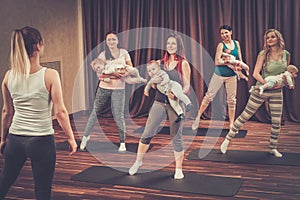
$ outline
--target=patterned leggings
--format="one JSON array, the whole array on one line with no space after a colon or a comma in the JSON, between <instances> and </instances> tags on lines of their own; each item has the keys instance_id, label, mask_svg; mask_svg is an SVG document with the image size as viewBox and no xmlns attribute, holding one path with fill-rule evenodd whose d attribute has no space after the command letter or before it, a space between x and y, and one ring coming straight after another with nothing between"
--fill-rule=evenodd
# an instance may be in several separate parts
<instances>
[{"instance_id":1,"label":"patterned leggings","mask_svg":"<svg viewBox=\"0 0 300 200\"><path fill-rule=\"evenodd\" d=\"M118 128L119 137L121 143L125 142L125 137L126 129L124 117L125 95L125 90L123 89L113 90L109 89L105 89L98 87L97 90L94 102L94 106L92 111L90 115L85 129L84 136L89 136L90 133L93 127L97 120L97 115L101 115L99 114L105 109L107 105L106 104L111 97L111 104L112 112L113 116Z\"/></svg>"},{"instance_id":2,"label":"patterned leggings","mask_svg":"<svg viewBox=\"0 0 300 200\"><path fill-rule=\"evenodd\" d=\"M269 100L269 104L271 115L271 121L272 123L270 141L270 149L276 149L277 147L278 139L280 131L281 123L282 108L283 104L283 98L282 91L280 90L276 90L274 91L270 90L265 92L261 95L256 91L253 91L250 96L247 104L246 107L242 113L235 121L232 128L230 130L226 137L226 139L230 140L234 137L237 132L244 124L244 123L248 121L258 109L266 100Z\"/></svg>"}]
</instances>

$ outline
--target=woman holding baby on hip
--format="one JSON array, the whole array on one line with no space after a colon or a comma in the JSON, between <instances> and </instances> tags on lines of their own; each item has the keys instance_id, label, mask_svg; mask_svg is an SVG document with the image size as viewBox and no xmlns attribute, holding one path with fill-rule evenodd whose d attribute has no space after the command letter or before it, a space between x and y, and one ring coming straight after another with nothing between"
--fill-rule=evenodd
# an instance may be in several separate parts
<instances>
[{"instance_id":1,"label":"woman holding baby on hip","mask_svg":"<svg viewBox=\"0 0 300 200\"><path fill-rule=\"evenodd\" d=\"M215 65L216 65L214 73L210 81L208 89L203 99L194 122L192 125L192 129L195 130L197 129L201 116L208 106L213 100L220 88L225 84L227 102L228 106L228 111L229 123L232 127L235 118L236 102L237 77L237 74L241 72L242 56L239 42L232 39L232 29L229 25L224 25L219 28L220 35L222 40L223 41L218 44L215 56ZM230 56L224 56L225 51L236 58L235 62L231 62L227 57ZM239 71L238 73L235 71Z\"/></svg>"},{"instance_id":2,"label":"woman holding baby on hip","mask_svg":"<svg viewBox=\"0 0 300 200\"><path fill-rule=\"evenodd\" d=\"M162 121L168 119L170 123L170 134L172 137L172 141L175 160L175 168L174 179L180 179L184 178L182 167L184 156L184 148L182 138L183 120L178 120L178 114L171 105L169 99L176 99L177 97L171 92L162 93L157 87L157 83L152 86L156 89L155 100L150 110L144 131L139 141L138 150L135 163L131 167L129 170L129 175L135 175L142 166L144 157L150 145L151 140L157 132L159 126ZM178 82L183 87L179 89L185 94L189 92L190 86L190 79L191 71L190 66L185 58L184 45L181 36L177 34L172 34L168 36L166 43L166 51L162 59L158 61L150 62L147 64L147 68L149 75L152 73L153 69L158 69L158 71L164 70L171 80ZM179 102L184 114L186 109L183 102ZM157 80L157 82L153 80L154 84L163 80ZM163 69L159 69L161 64ZM147 97L147 90L145 94ZM158 79L161 79L158 75Z\"/></svg>"},{"instance_id":3,"label":"woman holding baby on hip","mask_svg":"<svg viewBox=\"0 0 300 200\"><path fill-rule=\"evenodd\" d=\"M277 157L282 157L282 155L277 149L278 140L281 126L281 121L283 102L282 85L278 85L271 89L261 91L253 89L250 96L247 104L244 110L241 114L235 121L233 125L227 135L220 148L221 152L225 154L227 150L229 144L234 137L236 133L254 114L264 102L269 101L269 105L271 116L271 122L272 124L270 134L269 153ZM263 49L259 52L254 69L253 73L253 77L257 80L257 86L261 86L266 84L266 78L272 76L276 76L281 74L285 72L290 63L290 53L285 49L285 45L284 40L282 34L278 30L274 29L268 29L264 35L264 44ZM298 72L297 68L294 69ZM297 77L296 73L294 76ZM285 82L287 80L282 80Z\"/></svg>"},{"instance_id":4,"label":"woman holding baby on hip","mask_svg":"<svg viewBox=\"0 0 300 200\"><path fill-rule=\"evenodd\" d=\"M116 32L111 31L106 34L105 39L105 50L101 52L97 58L90 64L95 72L97 72L100 81L97 90L94 101L94 106L92 112L89 117L80 146L81 150L85 149L87 143L90 138L90 133L94 125L97 120L97 116L107 107L107 103L110 98L111 102L112 113L115 121L117 125L120 140L120 144L119 151L126 151L125 140L125 136L126 130L124 117L125 95L125 78L123 78L129 71L133 71L138 74L138 70L132 67L133 65L129 54L126 50L119 47L119 39ZM141 77L135 78L137 79Z\"/></svg>"}]
</instances>

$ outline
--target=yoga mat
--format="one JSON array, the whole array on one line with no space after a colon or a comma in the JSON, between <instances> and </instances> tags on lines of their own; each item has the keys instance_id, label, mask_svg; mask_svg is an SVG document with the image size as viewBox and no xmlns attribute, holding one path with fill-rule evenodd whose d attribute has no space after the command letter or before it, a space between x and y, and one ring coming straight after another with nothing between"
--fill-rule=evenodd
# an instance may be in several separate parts
<instances>
[{"instance_id":1,"label":"yoga mat","mask_svg":"<svg viewBox=\"0 0 300 200\"><path fill-rule=\"evenodd\" d=\"M212 149L211 151L207 149L202 149L200 150L204 152L206 151L210 151L208 155L207 155L203 158L199 158L199 149L193 149L189 155L187 157L188 160L203 160L207 161L226 162L236 163L255 164L278 165L296 166L300 166L300 153L287 153L283 152L283 157L279 158L274 156L274 155L269 154L268 150L264 151L252 151L236 150L232 150L228 149L226 153L227 154L222 154L219 149Z\"/></svg>"},{"instance_id":2,"label":"yoga mat","mask_svg":"<svg viewBox=\"0 0 300 200\"><path fill-rule=\"evenodd\" d=\"M243 180L239 178L235 178L214 176L203 175L196 173L191 173L185 172L185 176L184 179L178 180L173 179L173 172L169 172L160 170L146 173L137 173L136 175L132 176L125 172L121 172L124 170L128 171L128 169L121 169L121 171L107 167L103 166L93 166L77 174L71 178L71 180L78 181L97 183L102 184L117 185L130 186L142 188L146 188L170 191L186 193L192 193L206 195L224 196L228 197L233 196L238 192L243 182Z\"/></svg>"},{"instance_id":3,"label":"yoga mat","mask_svg":"<svg viewBox=\"0 0 300 200\"><path fill-rule=\"evenodd\" d=\"M190 135L203 136L220 137L224 137L224 139L229 131L229 129L224 129L206 128L198 128L198 130L193 130L190 128L184 127L183 130L183 135ZM158 130L158 134L169 134L170 132L170 131L169 127L164 126L160 126ZM247 132L247 130L238 130L240 131L236 134L235 138L243 138L246 136ZM134 133L143 133L144 129L144 127L140 127L140 128L134 130ZM208 133L209 130L209 135L207 135Z\"/></svg>"},{"instance_id":4,"label":"yoga mat","mask_svg":"<svg viewBox=\"0 0 300 200\"><path fill-rule=\"evenodd\" d=\"M118 149L120 144L118 143L100 142L99 142L91 140L87 142L87 149L92 152L114 152L112 151L118 152ZM138 143L126 143L126 148L128 152L132 152L137 153ZM62 142L60 142L56 143L56 149L59 150L68 150L69 148L67 140ZM81 141L77 140L76 141L76 142L78 146L78 150L81 151L88 151L85 149L86 150L81 150L79 149ZM151 150L153 146L152 143L151 145L150 143L149 150ZM120 153L122 153L121 151Z\"/></svg>"}]
</instances>

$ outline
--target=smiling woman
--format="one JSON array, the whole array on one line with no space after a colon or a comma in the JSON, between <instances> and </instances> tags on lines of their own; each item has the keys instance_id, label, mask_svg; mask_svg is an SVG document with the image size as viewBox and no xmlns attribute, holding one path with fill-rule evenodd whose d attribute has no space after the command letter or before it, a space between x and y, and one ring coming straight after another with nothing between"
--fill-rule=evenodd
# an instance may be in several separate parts
<instances>
[{"instance_id":1,"label":"smiling woman","mask_svg":"<svg viewBox=\"0 0 300 200\"><path fill-rule=\"evenodd\" d=\"M195 130L198 128L199 121L201 116L208 106L213 100L220 88L225 84L228 109L229 123L231 127L234 121L236 106L236 97L237 81L236 74L234 71L235 67L230 64L225 64L221 54L228 49L232 55L235 56L236 60L242 61L242 57L240 45L238 41L232 39L232 29L229 25L224 25L219 28L220 36L223 41L218 44L215 56L215 71L212 77L208 87L208 91L203 99L194 122L192 125L192 129Z\"/></svg>"},{"instance_id":2,"label":"smiling woman","mask_svg":"<svg viewBox=\"0 0 300 200\"><path fill-rule=\"evenodd\" d=\"M171 92L163 93L158 89L156 91L155 100L150 110L144 131L140 139L135 163L131 167L129 170L129 174L132 175L136 174L142 165L142 161L145 154L149 148L152 137L156 134L160 124L162 121L168 119L170 122L170 133L172 137L172 141L174 152L176 167L174 177L174 179L181 179L185 177L182 171L182 167L184 155L184 150L182 138L183 120L177 121L178 116L174 109L171 107L170 103L169 98L173 99L177 98ZM166 72L170 79L177 82L181 85L183 89L183 93L188 93L190 86L190 76L191 72L189 63L186 61L182 39L178 34L172 34L168 36L166 43L166 51L163 58L157 61L157 64L161 64ZM185 105L181 104L181 107L184 113L185 111ZM151 67L151 64L149 63L148 67Z\"/></svg>"},{"instance_id":3,"label":"smiling woman","mask_svg":"<svg viewBox=\"0 0 300 200\"><path fill-rule=\"evenodd\" d=\"M93 127L97 120L97 116L107 107L106 102L111 98L111 104L113 116L116 123L118 127L118 131L120 140L120 144L119 151L126 151L125 141L126 133L126 129L124 117L125 97L125 81L121 78L125 73L124 71L120 71L118 68L114 68L115 65L119 65L132 67L132 62L128 52L126 50L119 47L119 39L117 33L113 31L111 31L106 34L105 39L105 50L99 54L99 55L95 60L99 59L103 61L103 65L108 67L109 74L97 74L100 80L99 85L96 92L93 109L89 117L80 146L81 150L85 149L88 141L90 138L90 133ZM94 71L97 72L97 68L94 67L94 61L91 64ZM108 77L111 81L103 81Z\"/></svg>"},{"instance_id":4,"label":"smiling woman","mask_svg":"<svg viewBox=\"0 0 300 200\"><path fill-rule=\"evenodd\" d=\"M272 126L271 130L270 143L269 147L270 149L269 153L277 157L282 157L282 154L277 150L277 146L281 125L281 119L283 103L283 99L282 88L278 88L274 88L269 90L264 91L264 93L260 93L256 90L252 91L247 104L244 110L240 116L236 119L233 125L227 135L220 148L221 152L225 154L228 146L231 140L237 132L254 114L263 103L268 100L271 114L271 118ZM279 75L285 71L290 62L290 53L285 50L285 44L282 35L278 30L274 29L270 29L265 32L264 38L264 45L263 49L259 54L257 58L256 64L254 69L253 76L257 81L257 85L261 86L266 83L265 78L272 76Z\"/></svg>"}]
</instances>

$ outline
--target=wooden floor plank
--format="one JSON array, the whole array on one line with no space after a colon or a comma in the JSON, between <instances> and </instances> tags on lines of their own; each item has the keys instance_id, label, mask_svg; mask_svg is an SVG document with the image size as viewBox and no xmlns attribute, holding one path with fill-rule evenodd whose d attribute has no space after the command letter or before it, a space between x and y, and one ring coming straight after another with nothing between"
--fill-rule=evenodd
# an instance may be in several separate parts
<instances>
[{"instance_id":1,"label":"wooden floor plank","mask_svg":"<svg viewBox=\"0 0 300 200\"><path fill-rule=\"evenodd\" d=\"M267 165L251 164L227 163L206 161L184 160L184 171L198 173L215 176L234 177L242 178L244 182L238 193L233 197L223 197L199 195L132 187L115 185L105 185L73 181L69 178L76 174L91 166L101 166L105 164L98 160L90 152L78 152L72 156L68 156L67 151L61 150L57 150L57 157L56 168L53 185L52 200L68 199L81 200L110 199L114 200L121 199L147 199L151 200L160 199L164 200L175 199L219 200L228 199L232 199L287 200L296 200L300 199L300 166L294 166ZM246 138L235 138L229 147L229 150L245 150L268 151L271 124L248 121L243 128L248 130ZM11 188L6 199L34 199L33 183L31 171L30 162L27 161L15 184ZM287 122L282 127L278 147L279 151L283 152L300 153L300 123L295 123ZM103 130L111 142L118 142L118 138L116 126L114 122L111 118L99 118ZM136 128L145 124L147 118L135 118L127 123L127 142L134 143L138 143L138 138L132 136ZM202 136L186 136L185 139L191 143L185 154L187 156L191 149L200 148L205 138ZM154 151L169 143L170 137L166 135L156 135L152 141L154 145L153 150ZM228 128L228 122L223 123L219 121L202 120L199 127L208 128L206 127L217 128ZM74 130L83 130L87 120L87 116L81 116L71 121ZM66 139L60 127L54 121L56 142L62 142ZM97 132L100 130L96 126L92 133L92 138L101 140L103 136ZM217 138L214 148L218 148L224 138ZM163 169L173 171L175 166L174 162ZM185 120L185 126L190 127L193 121L190 120ZM75 132L76 139L80 140L82 132ZM115 163L122 165L130 165L131 163L124 161ZM0 160L0 170L2 170L3 162L3 157ZM153 165L158 167L161 163L153 163ZM159 155L161 159L165 159L165 155Z\"/></svg>"}]
</instances>

